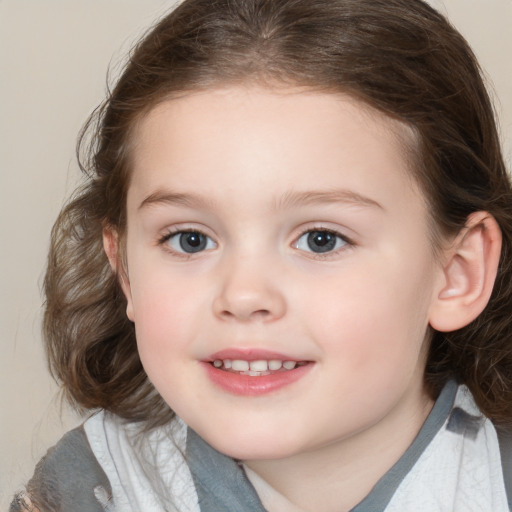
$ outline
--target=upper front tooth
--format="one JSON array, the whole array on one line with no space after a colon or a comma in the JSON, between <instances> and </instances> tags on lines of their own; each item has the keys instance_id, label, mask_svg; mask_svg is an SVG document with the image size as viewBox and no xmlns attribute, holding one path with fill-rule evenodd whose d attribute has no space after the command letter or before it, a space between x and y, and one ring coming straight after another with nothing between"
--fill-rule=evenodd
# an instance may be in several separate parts
<instances>
[{"instance_id":1,"label":"upper front tooth","mask_svg":"<svg viewBox=\"0 0 512 512\"><path fill-rule=\"evenodd\" d=\"M294 361L284 361L283 363L283 367L286 369L291 370L289 369L294 369L296 365L296 362Z\"/></svg>"},{"instance_id":2,"label":"upper front tooth","mask_svg":"<svg viewBox=\"0 0 512 512\"><path fill-rule=\"evenodd\" d=\"M248 371L250 367L249 362L244 360L232 360L231 364L231 368L235 371Z\"/></svg>"},{"instance_id":3,"label":"upper front tooth","mask_svg":"<svg viewBox=\"0 0 512 512\"><path fill-rule=\"evenodd\" d=\"M268 365L266 360L257 360L255 361L251 361L249 365L250 365L250 370L253 371L263 372L268 370Z\"/></svg>"},{"instance_id":4,"label":"upper front tooth","mask_svg":"<svg viewBox=\"0 0 512 512\"><path fill-rule=\"evenodd\" d=\"M231 369L232 365L232 361L229 359L227 359L223 361L224 367L226 369Z\"/></svg>"},{"instance_id":5,"label":"upper front tooth","mask_svg":"<svg viewBox=\"0 0 512 512\"><path fill-rule=\"evenodd\" d=\"M282 361L280 360L270 360L268 363L268 369L274 371L281 369L282 365Z\"/></svg>"}]
</instances>

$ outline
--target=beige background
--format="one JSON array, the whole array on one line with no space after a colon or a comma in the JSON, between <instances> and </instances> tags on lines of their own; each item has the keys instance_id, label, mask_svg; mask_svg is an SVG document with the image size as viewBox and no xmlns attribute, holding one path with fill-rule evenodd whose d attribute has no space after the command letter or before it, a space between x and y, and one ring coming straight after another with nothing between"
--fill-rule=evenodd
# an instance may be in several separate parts
<instances>
[{"instance_id":1,"label":"beige background","mask_svg":"<svg viewBox=\"0 0 512 512\"><path fill-rule=\"evenodd\" d=\"M66 196L73 188L78 176L74 155L76 134L89 113L103 98L106 69L111 61L114 74L131 43L157 16L173 4L168 0L0 0L0 338L2 345L0 360L0 510L6 510L9 496L30 476L35 463L63 432L78 421L65 407L61 409L56 387L47 374L40 341L40 287L51 226ZM504 144L509 164L512 144L512 0L430 0L447 14L472 44L492 82L498 98L497 108L501 118Z\"/></svg>"}]
</instances>

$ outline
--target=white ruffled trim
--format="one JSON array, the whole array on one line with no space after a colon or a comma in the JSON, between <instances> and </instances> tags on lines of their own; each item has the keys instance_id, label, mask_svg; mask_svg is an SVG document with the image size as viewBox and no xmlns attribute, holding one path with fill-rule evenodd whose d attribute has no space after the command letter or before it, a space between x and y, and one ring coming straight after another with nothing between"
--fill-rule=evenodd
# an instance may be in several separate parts
<instances>
[{"instance_id":1,"label":"white ruffled trim","mask_svg":"<svg viewBox=\"0 0 512 512\"><path fill-rule=\"evenodd\" d=\"M126 424L115 416L101 411L87 420L84 426L91 448L99 463L106 474L111 485L115 512L169 512L175 510L181 512L200 512L192 477L182 455L185 451L187 426L177 419L171 426L153 430L148 437L138 434L135 425Z\"/></svg>"},{"instance_id":2,"label":"white ruffled trim","mask_svg":"<svg viewBox=\"0 0 512 512\"><path fill-rule=\"evenodd\" d=\"M509 512L507 501L498 439L495 428L490 420L482 417L467 387L460 385L453 405L476 417L481 417L481 424L476 437L453 432L447 429L445 424L424 451L412 469L402 481L387 508L385 512L402 512L412 510L419 512Z\"/></svg>"}]
</instances>

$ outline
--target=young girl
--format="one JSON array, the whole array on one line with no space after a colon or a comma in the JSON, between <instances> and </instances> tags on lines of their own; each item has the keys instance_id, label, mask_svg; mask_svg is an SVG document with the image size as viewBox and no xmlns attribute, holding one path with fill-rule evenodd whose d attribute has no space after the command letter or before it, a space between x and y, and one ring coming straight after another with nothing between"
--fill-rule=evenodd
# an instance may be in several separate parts
<instances>
[{"instance_id":1,"label":"young girl","mask_svg":"<svg viewBox=\"0 0 512 512\"><path fill-rule=\"evenodd\" d=\"M82 165L88 180L62 212L54 229L45 286L47 300L44 328L50 365L74 405L90 414L82 427L67 434L40 462L25 494L16 497L10 510L109 512L220 511L290 512L509 511L512 503L509 432L512 421L512 192L500 149L491 105L470 47L445 19L421 0L186 0L141 40L112 93L88 126L94 132L88 161Z\"/></svg>"}]
</instances>

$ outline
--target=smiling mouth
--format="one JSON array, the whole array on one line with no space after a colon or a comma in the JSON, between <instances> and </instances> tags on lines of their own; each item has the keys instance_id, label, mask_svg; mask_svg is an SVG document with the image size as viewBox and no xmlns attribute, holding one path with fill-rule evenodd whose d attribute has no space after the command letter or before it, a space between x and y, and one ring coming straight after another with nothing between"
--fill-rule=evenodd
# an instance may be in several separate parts
<instances>
[{"instance_id":1,"label":"smiling mouth","mask_svg":"<svg viewBox=\"0 0 512 512\"><path fill-rule=\"evenodd\" d=\"M224 359L216 359L210 363L210 364L217 369L231 373L256 377L276 374L291 371L298 367L308 364L307 361L277 360L279 359L263 360L265 359L258 360Z\"/></svg>"}]
</instances>

